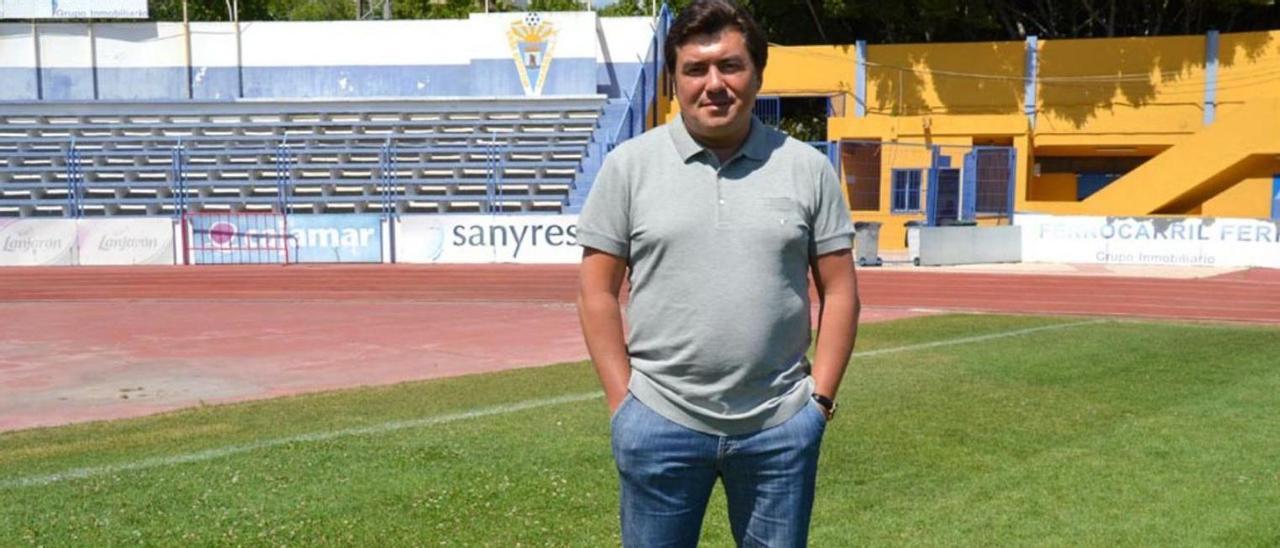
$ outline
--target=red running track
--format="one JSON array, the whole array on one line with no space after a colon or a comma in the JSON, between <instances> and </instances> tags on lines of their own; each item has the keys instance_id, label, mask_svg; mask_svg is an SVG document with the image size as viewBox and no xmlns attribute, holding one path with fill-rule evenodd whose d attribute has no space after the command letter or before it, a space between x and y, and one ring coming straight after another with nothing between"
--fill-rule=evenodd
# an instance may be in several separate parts
<instances>
[{"instance_id":1,"label":"red running track","mask_svg":"<svg viewBox=\"0 0 1280 548\"><path fill-rule=\"evenodd\" d=\"M17 268L0 270L0 302L113 300L118 301L160 300L205 302L254 300L271 301L300 301L573 303L577 272L574 266L488 265L478 266L275 266L52 268ZM1273 323L1280 322L1280 270L1254 269L1211 278L1183 279L1063 275L954 273L930 271L861 269L859 279L863 303L871 307L921 308L975 311L1122 316Z\"/></svg>"},{"instance_id":2,"label":"red running track","mask_svg":"<svg viewBox=\"0 0 1280 548\"><path fill-rule=\"evenodd\" d=\"M396 382L585 359L574 309L576 266L303 266L265 266L70 268L0 268L0 312L6 320L0 339L0 430L147 414L205 403L225 402L328 389ZM1083 276L1006 275L865 269L859 272L867 322L919 314L922 309L1119 316L1280 324L1280 270L1253 270L1212 278L1185 280Z\"/></svg>"}]
</instances>

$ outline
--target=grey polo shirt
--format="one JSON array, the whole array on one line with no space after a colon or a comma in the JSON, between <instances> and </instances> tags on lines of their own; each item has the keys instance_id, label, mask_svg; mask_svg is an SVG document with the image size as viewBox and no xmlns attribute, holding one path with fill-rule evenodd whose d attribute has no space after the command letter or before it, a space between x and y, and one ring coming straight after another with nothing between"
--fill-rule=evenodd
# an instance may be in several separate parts
<instances>
[{"instance_id":1,"label":"grey polo shirt","mask_svg":"<svg viewBox=\"0 0 1280 548\"><path fill-rule=\"evenodd\" d=\"M724 164L690 137L680 117L623 144L606 157L579 218L578 239L581 245L627 259L631 292L627 313L627 341L632 371L629 389L633 396L671 421L714 435L740 435L782 423L809 403L813 385L806 353L811 336L808 270L814 257L851 247L853 230L836 174L823 154L754 120L744 147Z\"/></svg>"}]
</instances>

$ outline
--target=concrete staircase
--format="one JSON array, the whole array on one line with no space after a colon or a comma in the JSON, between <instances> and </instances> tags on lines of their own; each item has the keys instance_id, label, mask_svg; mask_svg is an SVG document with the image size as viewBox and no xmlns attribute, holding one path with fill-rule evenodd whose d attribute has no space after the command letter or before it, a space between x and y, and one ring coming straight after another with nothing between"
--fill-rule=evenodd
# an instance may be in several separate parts
<instances>
[{"instance_id":1,"label":"concrete staircase","mask_svg":"<svg viewBox=\"0 0 1280 548\"><path fill-rule=\"evenodd\" d=\"M1158 155L1081 202L1061 205L1057 212L1071 214L1145 215L1152 214L1184 214L1206 200L1229 188L1250 172L1256 170L1280 153L1280 100L1250 102L1231 109L1224 109L1214 123Z\"/></svg>"},{"instance_id":2,"label":"concrete staircase","mask_svg":"<svg viewBox=\"0 0 1280 548\"><path fill-rule=\"evenodd\" d=\"M603 161L604 157L609 151L611 141L626 115L628 99L622 98L612 98L606 103L598 120L597 126L587 147L578 173L575 177L567 199L567 204L563 209L563 213L576 214L580 212Z\"/></svg>"}]
</instances>

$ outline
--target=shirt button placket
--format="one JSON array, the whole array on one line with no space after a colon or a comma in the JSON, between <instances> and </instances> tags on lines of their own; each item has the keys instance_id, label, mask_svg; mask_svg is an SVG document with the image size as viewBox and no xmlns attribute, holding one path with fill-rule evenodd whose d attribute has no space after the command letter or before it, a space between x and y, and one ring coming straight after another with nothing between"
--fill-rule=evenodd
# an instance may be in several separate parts
<instances>
[{"instance_id":1,"label":"shirt button placket","mask_svg":"<svg viewBox=\"0 0 1280 548\"><path fill-rule=\"evenodd\" d=\"M716 168L714 172L716 193L717 225L718 228L728 228L728 222L729 216L723 190L723 181L720 168Z\"/></svg>"}]
</instances>

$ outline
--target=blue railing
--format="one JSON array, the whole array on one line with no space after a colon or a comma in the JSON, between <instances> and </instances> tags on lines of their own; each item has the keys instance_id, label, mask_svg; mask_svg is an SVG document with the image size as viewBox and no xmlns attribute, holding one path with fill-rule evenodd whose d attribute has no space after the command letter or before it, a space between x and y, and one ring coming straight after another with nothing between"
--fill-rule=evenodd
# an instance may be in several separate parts
<instances>
[{"instance_id":1,"label":"blue railing","mask_svg":"<svg viewBox=\"0 0 1280 548\"><path fill-rule=\"evenodd\" d=\"M69 217L77 218L82 216L82 195L84 184L83 166L81 164L82 160L73 137L66 153L66 166L67 206L64 213Z\"/></svg>"},{"instance_id":2,"label":"blue railing","mask_svg":"<svg viewBox=\"0 0 1280 548\"><path fill-rule=\"evenodd\" d=\"M187 212L188 204L187 176L185 168L186 164L186 155L185 146L181 139L171 152L170 180L173 188L172 196L173 200L173 214L174 218L180 218Z\"/></svg>"},{"instance_id":3,"label":"blue railing","mask_svg":"<svg viewBox=\"0 0 1280 548\"><path fill-rule=\"evenodd\" d=\"M395 200L395 185L397 181L396 168L395 146L389 138L386 143L381 147L379 157L379 194L382 200L382 210L384 219L391 223L397 216Z\"/></svg>"},{"instance_id":4,"label":"blue railing","mask_svg":"<svg viewBox=\"0 0 1280 548\"><path fill-rule=\"evenodd\" d=\"M764 125L775 128L778 127L781 121L781 97L768 96L766 97L757 97L755 102L753 111L756 116Z\"/></svg>"},{"instance_id":5,"label":"blue railing","mask_svg":"<svg viewBox=\"0 0 1280 548\"><path fill-rule=\"evenodd\" d=\"M282 140L275 150L275 178L277 186L277 208L280 213L288 213L287 197L289 193L292 169L292 154L288 146L286 141Z\"/></svg>"},{"instance_id":6,"label":"blue railing","mask_svg":"<svg viewBox=\"0 0 1280 548\"><path fill-rule=\"evenodd\" d=\"M619 143L643 133L646 128L658 125L658 102L663 94L658 85L661 79L665 64L663 45L672 20L672 16L668 6L664 3L655 23L655 32L641 67L641 72L629 93L624 95L628 100L626 112L619 124L607 137L605 149L610 150Z\"/></svg>"},{"instance_id":7,"label":"blue railing","mask_svg":"<svg viewBox=\"0 0 1280 548\"><path fill-rule=\"evenodd\" d=\"M484 209L488 213L493 214L502 213L503 190L502 185L505 160L495 138L486 149L486 186L485 190L486 200Z\"/></svg>"}]
</instances>

